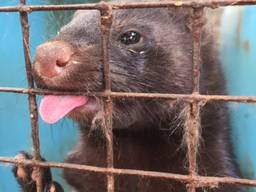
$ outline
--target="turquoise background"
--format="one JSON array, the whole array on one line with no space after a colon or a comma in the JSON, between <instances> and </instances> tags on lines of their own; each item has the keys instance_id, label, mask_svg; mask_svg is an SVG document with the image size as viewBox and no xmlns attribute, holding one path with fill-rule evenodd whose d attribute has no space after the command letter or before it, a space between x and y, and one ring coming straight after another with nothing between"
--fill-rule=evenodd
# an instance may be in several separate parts
<instances>
[{"instance_id":1,"label":"turquoise background","mask_svg":"<svg viewBox=\"0 0 256 192\"><path fill-rule=\"evenodd\" d=\"M0 155L8 157L15 156L19 150L25 150L32 153L32 147L30 121L28 110L28 100L26 95L16 94L0 93ZM0 63L1 67L0 76L0 87L27 87L22 41L20 22L18 13L0 13ZM39 117L40 130L41 152L43 157L50 161L62 161L66 155L71 149L77 140L77 129L75 124L69 120L65 119L57 124L51 125L44 124ZM36 46L42 43L55 34L58 27L64 24L58 22L55 18L57 18L61 15L63 16L63 10L62 12L34 12L29 15L30 29L31 50L32 58L33 58ZM20 190L11 172L11 165L0 164L0 192L15 192ZM16 0L6 1L0 0L0 6L15 5L19 2ZM54 172L54 179L64 183L61 177L61 170L57 169ZM41 0L30 0L28 4L46 4L47 1ZM65 18L61 18L66 21L71 12L65 11ZM66 186L66 192L71 190Z\"/></svg>"},{"instance_id":2,"label":"turquoise background","mask_svg":"<svg viewBox=\"0 0 256 192\"><path fill-rule=\"evenodd\" d=\"M221 33L220 48L221 58L226 77L228 88L228 92L230 95L251 96L256 96L256 6L244 6L246 7L235 8L231 7L226 9L222 18ZM256 131L256 104L246 104L230 103L229 107L230 107L232 127L233 142L235 146L235 151L242 173L245 178L255 178L256 176ZM251 188L250 191L256 191L256 190Z\"/></svg>"},{"instance_id":3,"label":"turquoise background","mask_svg":"<svg viewBox=\"0 0 256 192\"><path fill-rule=\"evenodd\" d=\"M256 7L233 8L229 8L225 10L221 23L220 48L221 57L228 85L228 91L230 95L256 95L256 11ZM31 131L28 110L27 95L0 93L0 156L4 156L8 157L15 156L20 149L32 152ZM18 13L0 13L0 63L1 67L0 76L0 87L27 87L25 68L22 44L21 30ZM252 104L244 104L230 103L230 107L232 124L232 136L235 147L235 152L244 177L249 178L255 178L256 170L256 155L255 151L256 141L256 106ZM63 161L66 154L70 150L77 140L77 129L74 123L66 119L56 124L50 126L44 123L39 119L40 129L41 150L42 154L47 160L54 161ZM71 13L66 11L63 19L63 12L34 12L29 15L31 44L31 53L33 58L35 47L43 42L47 39L53 37L57 30L63 23L55 19L57 18L66 21ZM11 173L11 165L0 164L0 192L19 191L18 186ZM0 6L14 5L18 4L18 0L0 0ZM61 178L61 170L54 170L54 178L60 182L64 182ZM34 4L47 4L46 0L32 0L27 3ZM66 185L66 192L70 190Z\"/></svg>"}]
</instances>

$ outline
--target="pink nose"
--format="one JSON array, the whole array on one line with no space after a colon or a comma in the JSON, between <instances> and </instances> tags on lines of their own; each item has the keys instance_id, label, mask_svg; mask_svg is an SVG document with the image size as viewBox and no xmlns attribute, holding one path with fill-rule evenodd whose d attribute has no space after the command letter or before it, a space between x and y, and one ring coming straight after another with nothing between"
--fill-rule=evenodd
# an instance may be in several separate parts
<instances>
[{"instance_id":1,"label":"pink nose","mask_svg":"<svg viewBox=\"0 0 256 192\"><path fill-rule=\"evenodd\" d=\"M37 47L36 52L35 62L35 66L38 71L40 75L50 78L56 76L62 72L65 68L69 62L73 53L71 45L65 42L61 41L53 41L51 42L47 42Z\"/></svg>"}]
</instances>

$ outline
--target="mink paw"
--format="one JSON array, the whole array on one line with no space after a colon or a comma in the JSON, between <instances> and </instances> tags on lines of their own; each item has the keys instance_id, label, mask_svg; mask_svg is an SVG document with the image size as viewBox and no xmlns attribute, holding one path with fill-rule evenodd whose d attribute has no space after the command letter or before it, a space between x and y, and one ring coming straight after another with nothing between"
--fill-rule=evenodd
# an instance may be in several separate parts
<instances>
[{"instance_id":1,"label":"mink paw","mask_svg":"<svg viewBox=\"0 0 256 192\"><path fill-rule=\"evenodd\" d=\"M21 188L23 192L36 192L36 181L37 175L35 170L33 167L26 165L18 165L13 167L13 173ZM43 191L46 192L64 192L64 191L60 184L52 180L51 172L49 168L41 168L42 179ZM17 159L20 160L29 160L33 158L31 155L23 151L22 151L14 157Z\"/></svg>"}]
</instances>

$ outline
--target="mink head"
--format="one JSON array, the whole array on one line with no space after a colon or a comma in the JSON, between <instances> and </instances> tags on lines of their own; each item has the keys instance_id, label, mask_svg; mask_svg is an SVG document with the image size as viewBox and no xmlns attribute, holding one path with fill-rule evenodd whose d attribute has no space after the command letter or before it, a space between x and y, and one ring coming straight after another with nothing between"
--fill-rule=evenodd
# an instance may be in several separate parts
<instances>
[{"instance_id":1,"label":"mink head","mask_svg":"<svg viewBox=\"0 0 256 192\"><path fill-rule=\"evenodd\" d=\"M192 53L192 45L191 34L188 25L186 11L182 11L172 8L157 8L150 9L114 10L112 23L110 31L108 52L110 68L111 90L115 92L160 93L172 93L187 94L191 93ZM61 28L60 32L54 39L39 46L34 67L34 72L36 81L39 87L54 90L93 92L97 92L104 91L103 59L102 50L102 42L100 26L100 12L96 10L80 10L75 13L71 22ZM153 99L130 99L113 98L113 128L124 128L135 127L143 124L143 128L154 124L159 126L160 122L169 118L171 111L176 111L175 106L170 105L170 101ZM84 106L77 107L68 114L82 125L89 125L99 117L103 109L101 99L96 97L86 97L88 101ZM52 56L54 61L50 59Z\"/></svg>"}]
</instances>

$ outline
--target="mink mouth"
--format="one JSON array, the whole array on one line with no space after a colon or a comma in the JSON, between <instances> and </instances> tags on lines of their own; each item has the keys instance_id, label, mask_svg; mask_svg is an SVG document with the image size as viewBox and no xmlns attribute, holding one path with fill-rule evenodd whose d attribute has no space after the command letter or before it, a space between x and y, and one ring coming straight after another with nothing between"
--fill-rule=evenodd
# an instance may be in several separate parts
<instances>
[{"instance_id":1,"label":"mink mouth","mask_svg":"<svg viewBox=\"0 0 256 192\"><path fill-rule=\"evenodd\" d=\"M88 120L92 118L96 113L99 109L99 104L96 99L97 98L91 97L82 96L70 95L47 95L42 98L42 99L40 103L39 110L39 112L42 118L46 123L53 124L57 122L66 116L68 116L76 120L86 119Z\"/></svg>"},{"instance_id":2,"label":"mink mouth","mask_svg":"<svg viewBox=\"0 0 256 192\"><path fill-rule=\"evenodd\" d=\"M44 122L49 124L53 124L65 117L70 117L76 121L85 121L87 122L92 120L96 114L100 109L100 103L98 98L93 96L79 95L74 95L71 93L69 94L61 95L57 95L51 94L43 96L42 100L40 102L39 109L39 113ZM77 91L82 92L86 92L85 89L78 89L69 87L69 82L65 83L57 80L49 79L49 82L41 77L40 75L36 74L36 81L37 87L42 89L46 89L50 91L56 91L73 92Z\"/></svg>"},{"instance_id":3,"label":"mink mouth","mask_svg":"<svg viewBox=\"0 0 256 192\"><path fill-rule=\"evenodd\" d=\"M47 123L51 124L55 123L63 118L67 116L71 118L76 121L88 122L92 120L98 111L101 109L99 99L93 96L77 95L73 95L71 92L67 95L45 95L40 102L39 111L41 118ZM41 75L39 71L34 67L33 73L36 83L37 87L42 89L46 89L50 91L77 92L77 91L82 92L89 92L88 90L97 88L93 87L91 82L78 81L75 79L70 79L70 75L72 71L68 70L66 73L52 78L48 78ZM87 86L91 85L91 88Z\"/></svg>"},{"instance_id":4,"label":"mink mouth","mask_svg":"<svg viewBox=\"0 0 256 192\"><path fill-rule=\"evenodd\" d=\"M73 117L71 116L76 116L78 114L83 113L85 115L90 113L94 113L95 114L99 109L99 105L98 98L90 96L86 96L87 102L83 105L77 107L70 111L67 115Z\"/></svg>"}]
</instances>

